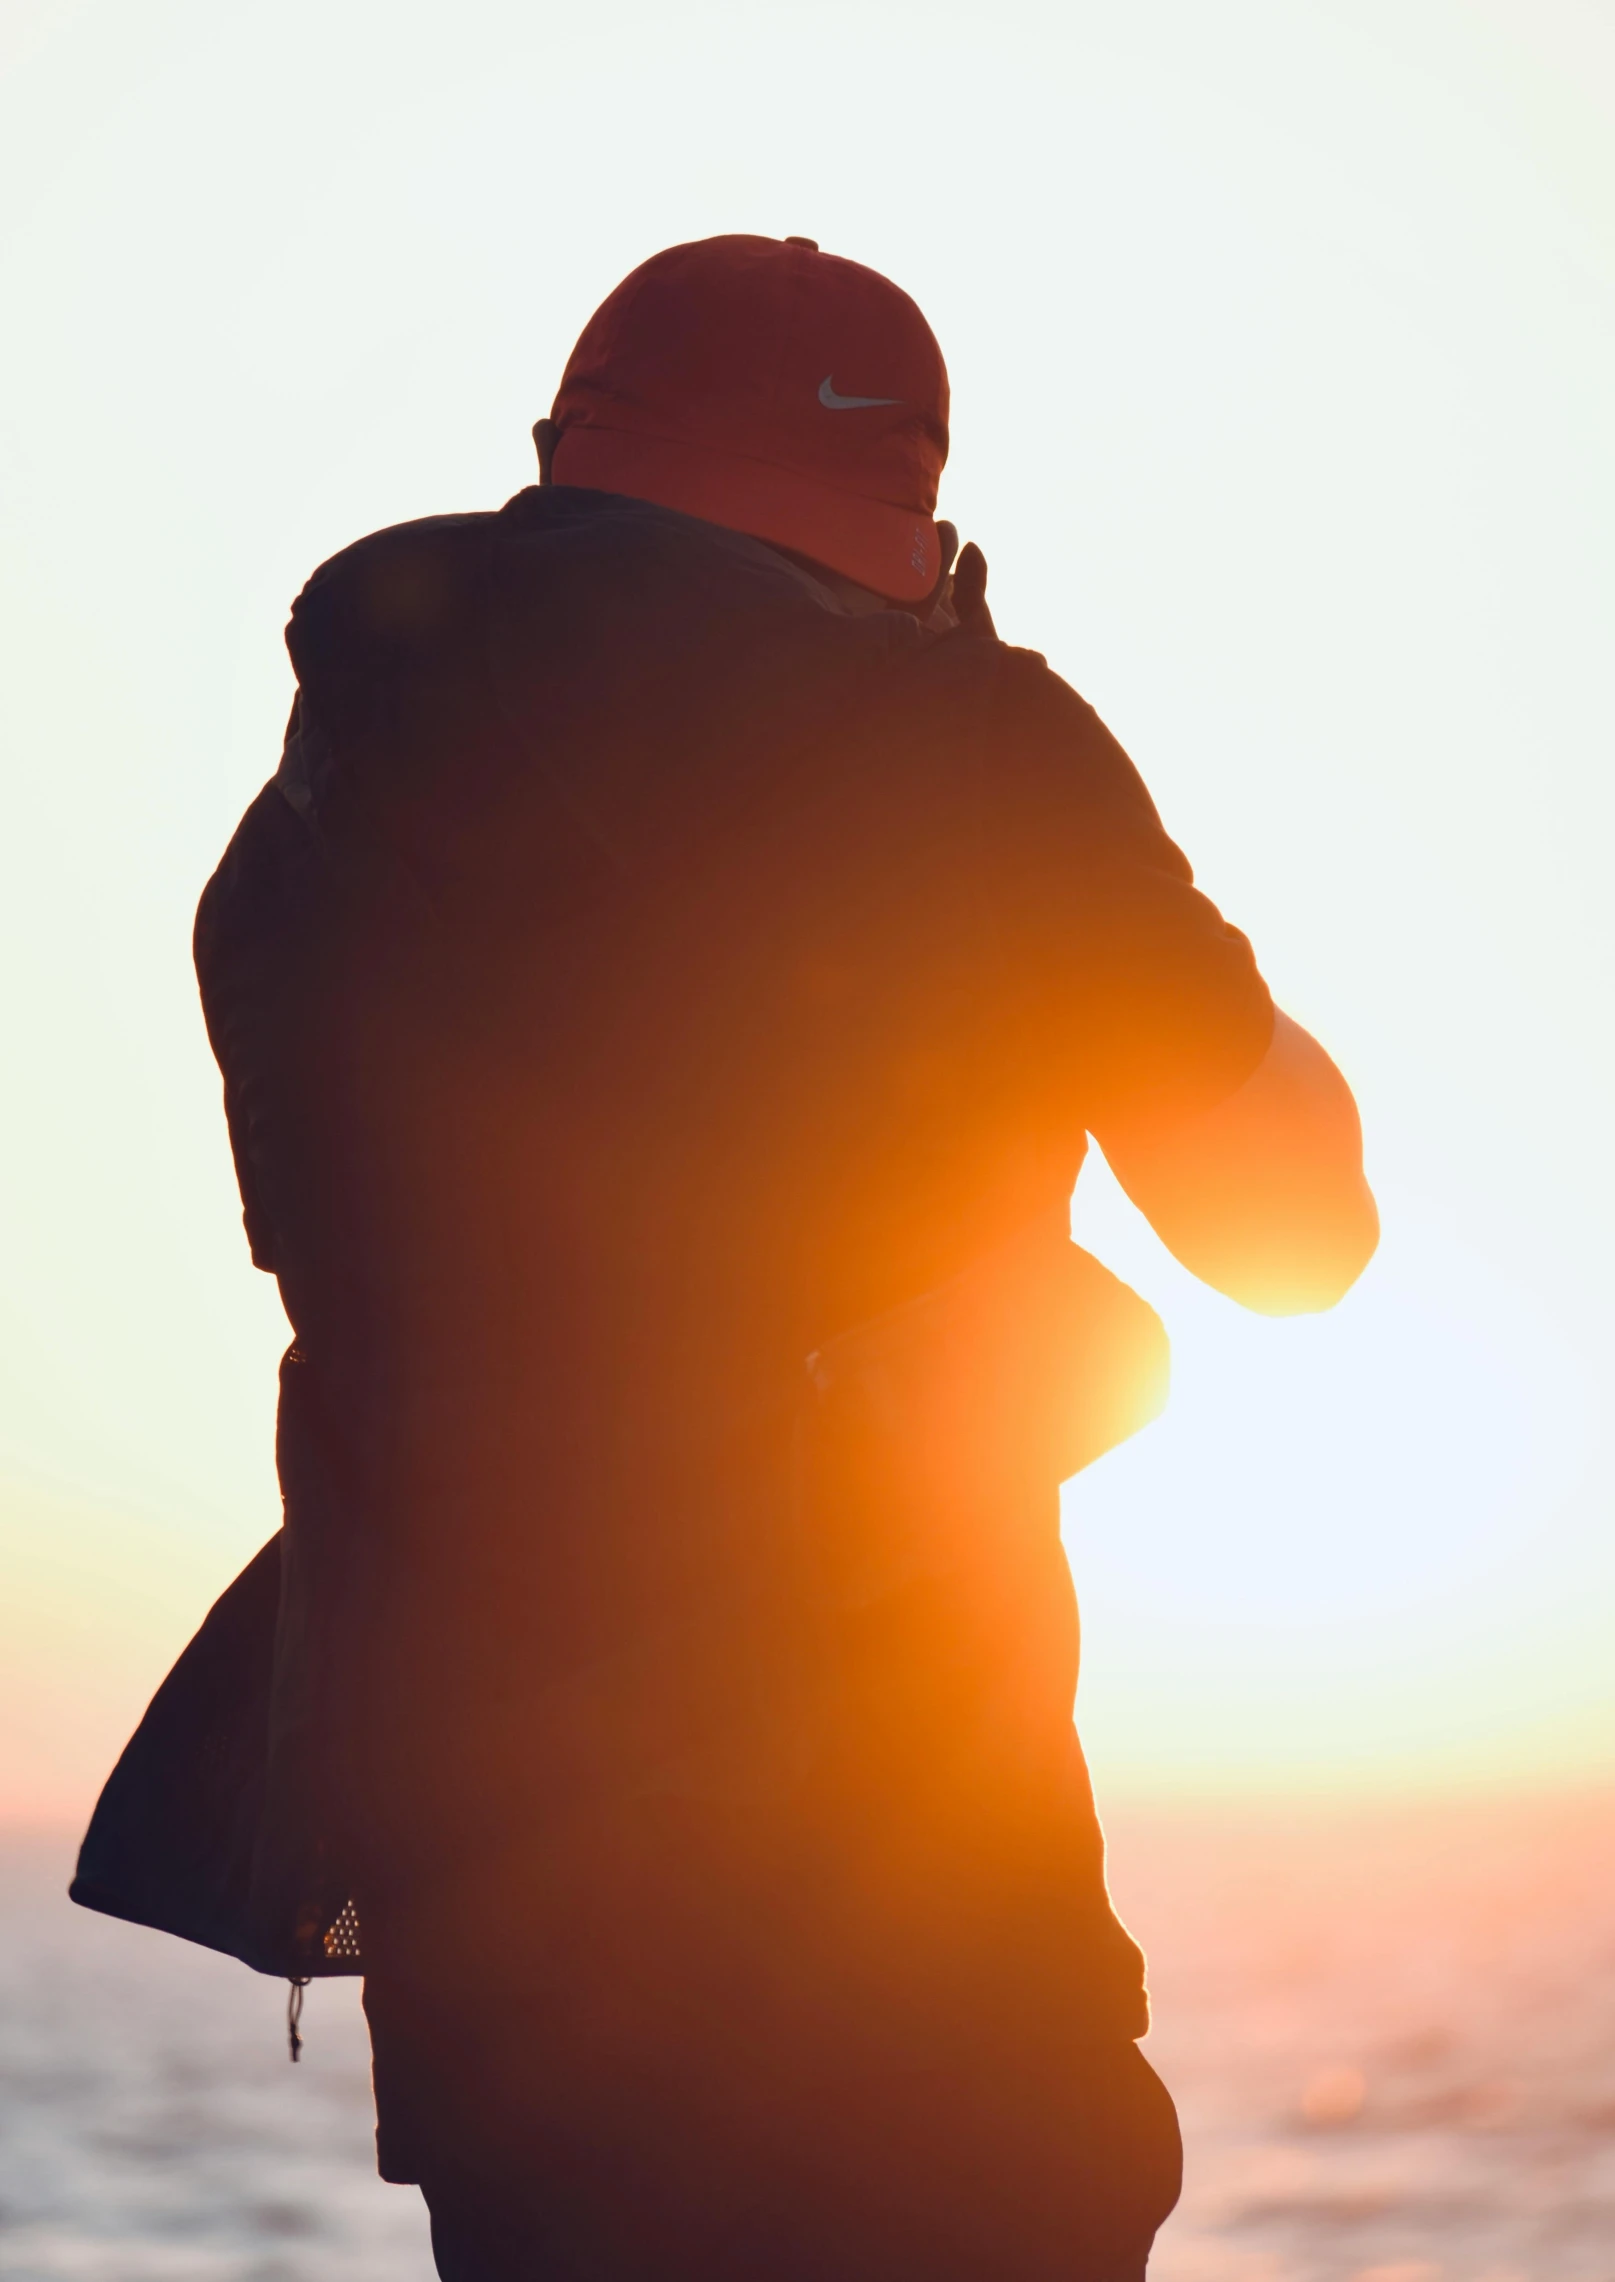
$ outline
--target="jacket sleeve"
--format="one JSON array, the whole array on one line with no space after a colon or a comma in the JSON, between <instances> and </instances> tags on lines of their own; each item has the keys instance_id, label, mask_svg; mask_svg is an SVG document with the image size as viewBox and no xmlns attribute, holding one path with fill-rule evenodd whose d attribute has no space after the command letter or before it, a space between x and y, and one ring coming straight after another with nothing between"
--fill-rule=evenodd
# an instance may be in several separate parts
<instances>
[{"instance_id":1,"label":"jacket sleeve","mask_svg":"<svg viewBox=\"0 0 1615 2282\"><path fill-rule=\"evenodd\" d=\"M1234 1092L1261 1060L1272 1033L1273 1005L1248 941L1198 888L1186 856L1168 837L1137 769L1091 707L1032 653L975 645L984 679L977 714L984 844L994 865L1019 986L1036 1010L1046 1053L1078 1058L1086 1124L1172 1125Z\"/></svg>"}]
</instances>

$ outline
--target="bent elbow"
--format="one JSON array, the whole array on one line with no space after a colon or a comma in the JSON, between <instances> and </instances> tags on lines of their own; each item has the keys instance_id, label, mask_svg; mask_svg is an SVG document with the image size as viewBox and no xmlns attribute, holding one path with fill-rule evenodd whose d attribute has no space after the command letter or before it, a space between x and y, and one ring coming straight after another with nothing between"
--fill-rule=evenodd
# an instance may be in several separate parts
<instances>
[{"instance_id":1,"label":"bent elbow","mask_svg":"<svg viewBox=\"0 0 1615 2282\"><path fill-rule=\"evenodd\" d=\"M1266 1257L1243 1266L1234 1276L1219 1280L1219 1288L1247 1309L1273 1317L1321 1314L1335 1307L1356 1284L1379 1247L1380 1223L1376 1202L1365 1181L1350 1206L1331 1215L1327 1228L1296 1232L1291 1242L1266 1249Z\"/></svg>"}]
</instances>

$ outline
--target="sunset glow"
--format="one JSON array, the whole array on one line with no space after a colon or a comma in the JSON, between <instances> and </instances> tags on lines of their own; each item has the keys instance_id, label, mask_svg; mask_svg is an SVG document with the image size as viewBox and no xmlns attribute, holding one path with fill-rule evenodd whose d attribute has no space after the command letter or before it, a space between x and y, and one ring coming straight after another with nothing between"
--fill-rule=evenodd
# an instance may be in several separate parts
<instances>
[{"instance_id":1,"label":"sunset glow","mask_svg":"<svg viewBox=\"0 0 1615 2282\"><path fill-rule=\"evenodd\" d=\"M311 564L370 525L502 499L531 476L527 430L600 288L656 244L717 229L805 230L904 279L949 347L957 435L941 508L986 549L1000 630L1046 651L1128 744L1211 895L1254 938L1277 998L1326 1042L1357 1085L1386 1232L1379 1259L1336 1317L1258 1322L1189 1284L1094 1162L1077 1196L1083 1239L1160 1306L1176 1350L1168 1415L1066 1493L1086 1641L1082 1723L1102 1791L1558 1782L1615 1766L1609 1448L1596 1397L1612 1363L1604 989L1615 334L1610 25L1580 5L1340 5L999 12L883 9L647 12L607 29L481 4L446 38L437 13L298 6L267 16L32 0L3 29L4 282L21 356L7 370L6 962L13 1111L3 1134L9 1236L0 1432L7 1538L5 1812L72 1820L204 1604L272 1529L271 1364L285 1331L271 1285L249 1274L186 945L195 894L240 808L273 764L290 689L278 628ZM626 169L590 155L590 104L556 99L609 79Z\"/></svg>"},{"instance_id":2,"label":"sunset glow","mask_svg":"<svg viewBox=\"0 0 1615 2282\"><path fill-rule=\"evenodd\" d=\"M0 956L7 1090L0 1140L0 2269L33 2282L399 2282L543 2272L793 2282L1143 2281L1168 2282L1608 2282L1615 2229L1615 1199L1609 1000L1615 965L1615 5L1602 0L623 0L606 10L507 0L0 0Z\"/></svg>"}]
</instances>

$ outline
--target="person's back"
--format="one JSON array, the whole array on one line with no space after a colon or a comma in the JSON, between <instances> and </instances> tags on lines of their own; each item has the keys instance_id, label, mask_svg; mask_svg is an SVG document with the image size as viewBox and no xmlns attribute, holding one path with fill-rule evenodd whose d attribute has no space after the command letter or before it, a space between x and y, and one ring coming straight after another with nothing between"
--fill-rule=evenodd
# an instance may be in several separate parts
<instances>
[{"instance_id":1,"label":"person's back","mask_svg":"<svg viewBox=\"0 0 1615 2282\"><path fill-rule=\"evenodd\" d=\"M707 515L607 416L599 318L562 387L555 482L502 510L378 533L316 574L288 631L300 692L280 772L245 818L198 915L198 964L258 1263L279 1275L296 1336L283 1373L280 1455L286 1506L269 1780L253 1905L260 1921L363 1954L386 2172L426 2184L446 2274L1128 2277L1175 2194L1176 2127L1131 2041L1145 2027L1141 1958L1107 1905L1100 1837L1071 1720L1078 1643L1056 1486L1160 1400L1154 1319L1068 1242L1068 1199L1091 1130L1166 1195L1157 1160L1268 1063L1275 1016L1246 944L1197 893L1124 754L1044 663L945 609L945 568L910 505L872 531L911 553L869 590L790 499L727 505L697 442L682 444ZM682 262L833 297L827 256L747 239L679 250L638 274L639 319ZM829 429L874 415L896 450L946 409L911 340L918 404L817 390ZM634 333L632 279L605 347Z\"/></svg>"}]
</instances>

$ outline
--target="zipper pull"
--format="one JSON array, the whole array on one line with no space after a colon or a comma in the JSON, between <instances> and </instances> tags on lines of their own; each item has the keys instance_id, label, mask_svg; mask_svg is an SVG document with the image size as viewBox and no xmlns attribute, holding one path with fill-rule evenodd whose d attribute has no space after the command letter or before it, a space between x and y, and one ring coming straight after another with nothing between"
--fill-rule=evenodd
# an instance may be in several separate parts
<instances>
[{"instance_id":1,"label":"zipper pull","mask_svg":"<svg viewBox=\"0 0 1615 2282\"><path fill-rule=\"evenodd\" d=\"M309 1984L309 1976L297 1977L289 1977L289 1988L286 2017L289 2060L294 2064L299 2061L304 2040L300 2028L305 1990Z\"/></svg>"}]
</instances>

